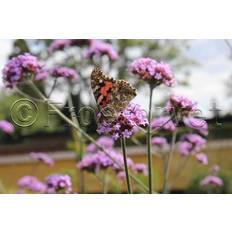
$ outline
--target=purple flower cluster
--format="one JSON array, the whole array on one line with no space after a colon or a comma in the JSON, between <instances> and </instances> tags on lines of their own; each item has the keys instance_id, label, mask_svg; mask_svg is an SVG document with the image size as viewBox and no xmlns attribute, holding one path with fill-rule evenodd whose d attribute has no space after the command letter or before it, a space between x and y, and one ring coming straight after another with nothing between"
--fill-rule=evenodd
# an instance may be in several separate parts
<instances>
[{"instance_id":1,"label":"purple flower cluster","mask_svg":"<svg viewBox=\"0 0 232 232\"><path fill-rule=\"evenodd\" d=\"M62 50L68 47L72 44L72 41L69 39L59 39L55 40L49 45L48 50L49 53L52 53L58 50Z\"/></svg>"},{"instance_id":2,"label":"purple flower cluster","mask_svg":"<svg viewBox=\"0 0 232 232\"><path fill-rule=\"evenodd\" d=\"M35 79L37 81L43 80L49 77L50 75L49 71L47 70L42 70L36 74Z\"/></svg>"},{"instance_id":3,"label":"purple flower cluster","mask_svg":"<svg viewBox=\"0 0 232 232\"><path fill-rule=\"evenodd\" d=\"M19 82L25 77L29 75L35 75L42 70L42 66L41 64L36 57L31 55L27 53L25 53L25 54L17 56L11 59L5 66L3 70L3 78L6 87L12 88L16 86L18 82Z\"/></svg>"},{"instance_id":4,"label":"purple flower cluster","mask_svg":"<svg viewBox=\"0 0 232 232\"><path fill-rule=\"evenodd\" d=\"M124 181L126 177L126 175L125 171L119 171L117 174L118 181L119 180Z\"/></svg>"},{"instance_id":5,"label":"purple flower cluster","mask_svg":"<svg viewBox=\"0 0 232 232\"><path fill-rule=\"evenodd\" d=\"M166 150L164 149L168 148L168 146L167 139L163 137L160 137L156 136L158 137L153 137L151 140L151 144L153 145L155 149L162 150Z\"/></svg>"},{"instance_id":6,"label":"purple flower cluster","mask_svg":"<svg viewBox=\"0 0 232 232\"><path fill-rule=\"evenodd\" d=\"M195 156L198 162L204 165L208 165L208 159L207 155L203 153L198 153L200 154L196 154L196 156Z\"/></svg>"},{"instance_id":7,"label":"purple flower cluster","mask_svg":"<svg viewBox=\"0 0 232 232\"><path fill-rule=\"evenodd\" d=\"M92 40L88 39L55 39L57 40L53 40L51 44L49 45L48 50L49 53L52 53L56 51L63 50L72 46L76 46L87 45L90 43L91 43Z\"/></svg>"},{"instance_id":8,"label":"purple flower cluster","mask_svg":"<svg viewBox=\"0 0 232 232\"><path fill-rule=\"evenodd\" d=\"M90 172L97 172L102 169L104 170L112 166L113 164L113 160L103 152L93 143L92 143L87 146L86 152L87 150L87 153L77 165L77 169L84 170ZM114 156L120 155L120 154L114 151L113 148L114 144L114 140L108 137L104 136L102 136L96 140L96 143L101 146L105 148L108 153L113 157Z\"/></svg>"},{"instance_id":9,"label":"purple flower cluster","mask_svg":"<svg viewBox=\"0 0 232 232\"><path fill-rule=\"evenodd\" d=\"M57 77L64 77L70 79L77 79L78 77L78 76L77 72L73 69L66 67L56 67L50 70L50 72L51 76L59 78Z\"/></svg>"},{"instance_id":10,"label":"purple flower cluster","mask_svg":"<svg viewBox=\"0 0 232 232\"><path fill-rule=\"evenodd\" d=\"M132 167L133 171L136 173L141 173L146 176L148 175L148 173L147 166L145 164L141 163L136 163L138 164L134 164Z\"/></svg>"},{"instance_id":11,"label":"purple flower cluster","mask_svg":"<svg viewBox=\"0 0 232 232\"><path fill-rule=\"evenodd\" d=\"M109 168L113 168L111 169L116 173L118 178L121 179L125 177L125 175L124 171L122 167L124 167L124 160L122 154L114 150L113 145L114 145L114 141L110 138L108 138L104 136L103 136L96 140L97 144L98 144L105 148L108 154L108 155L104 154L106 153L102 151L94 144L92 144L88 145L87 149L87 153L77 165L77 169L84 170L88 172L96 173L100 171L101 170L105 170ZM146 165L138 163L134 163L131 158L127 158L127 164L129 169L135 173L142 173L147 176L147 170Z\"/></svg>"},{"instance_id":12,"label":"purple flower cluster","mask_svg":"<svg viewBox=\"0 0 232 232\"><path fill-rule=\"evenodd\" d=\"M123 136L126 138L128 138L134 133L138 126L145 126L148 124L148 120L147 120L145 111L141 109L139 105L131 103L123 112L121 112L113 122L108 122L104 121L100 123L98 128L97 131L100 134L110 134L114 140L116 140L120 137Z\"/></svg>"},{"instance_id":13,"label":"purple flower cluster","mask_svg":"<svg viewBox=\"0 0 232 232\"><path fill-rule=\"evenodd\" d=\"M55 68L45 70L45 69L42 70L36 74L35 79L37 81L43 80L49 77L50 76L57 77L55 78L64 77L70 79L77 79L78 77L78 76L77 72L73 69L66 67L53 67Z\"/></svg>"},{"instance_id":14,"label":"purple flower cluster","mask_svg":"<svg viewBox=\"0 0 232 232\"><path fill-rule=\"evenodd\" d=\"M0 131L1 129L4 133L11 134L13 133L15 129L13 125L9 122L5 120L0 120Z\"/></svg>"},{"instance_id":15,"label":"purple flower cluster","mask_svg":"<svg viewBox=\"0 0 232 232\"><path fill-rule=\"evenodd\" d=\"M207 136L208 134L208 126L206 121L202 119L191 117L187 117L189 118L184 118L183 121L186 127L196 130L197 132L204 136Z\"/></svg>"},{"instance_id":16,"label":"purple flower cluster","mask_svg":"<svg viewBox=\"0 0 232 232\"><path fill-rule=\"evenodd\" d=\"M132 62L132 63L129 67L130 71L134 74L139 76L140 78L156 85L156 86L162 84L163 84L169 87L173 85L175 81L174 76L168 64L162 62L160 63L150 58L139 58Z\"/></svg>"},{"instance_id":17,"label":"purple flower cluster","mask_svg":"<svg viewBox=\"0 0 232 232\"><path fill-rule=\"evenodd\" d=\"M196 103L193 102L186 97L185 96L173 95L169 98L169 99L166 105L165 110L171 115L175 114L174 115L179 119L182 119L183 117L187 117L196 110Z\"/></svg>"},{"instance_id":18,"label":"purple flower cluster","mask_svg":"<svg viewBox=\"0 0 232 232\"><path fill-rule=\"evenodd\" d=\"M171 115L175 116L175 119L178 123L182 121L185 126L196 131L193 133L189 133L182 136L177 144L177 149L180 155L184 156L195 155L196 158L201 164L206 165L208 164L208 160L207 155L202 153L196 154L199 152L205 147L206 141L202 136L208 136L208 126L206 121L202 119L192 117L191 115L196 111L196 104L184 96L172 95L169 99L167 103L165 108L167 112ZM199 134L193 134L197 132Z\"/></svg>"},{"instance_id":19,"label":"purple flower cluster","mask_svg":"<svg viewBox=\"0 0 232 232\"><path fill-rule=\"evenodd\" d=\"M58 174L52 174L47 177L45 181L46 187L46 193L52 193L50 194L57 193L71 193L72 191L72 184L70 176L66 175Z\"/></svg>"},{"instance_id":20,"label":"purple flower cluster","mask_svg":"<svg viewBox=\"0 0 232 232\"><path fill-rule=\"evenodd\" d=\"M30 155L31 158L36 161L39 161L49 166L52 166L54 164L54 160L45 153L39 152L32 152Z\"/></svg>"},{"instance_id":21,"label":"purple flower cluster","mask_svg":"<svg viewBox=\"0 0 232 232\"><path fill-rule=\"evenodd\" d=\"M212 166L210 170L210 173L200 181L200 186L206 187L210 186L219 187L223 186L224 184L223 180L218 176L219 170L220 172L220 167L216 164Z\"/></svg>"},{"instance_id":22,"label":"purple flower cluster","mask_svg":"<svg viewBox=\"0 0 232 232\"><path fill-rule=\"evenodd\" d=\"M116 161L117 162L113 162L112 168L116 173L118 179L123 180L125 179L126 175L122 167L124 167L124 161L123 157L120 153L113 151L111 155L114 161ZM145 164L141 163L134 163L132 159L128 158L127 159L127 165L130 170L136 174L142 174L146 176L148 174L147 167Z\"/></svg>"},{"instance_id":23,"label":"purple flower cluster","mask_svg":"<svg viewBox=\"0 0 232 232\"><path fill-rule=\"evenodd\" d=\"M197 153L202 149L205 147L206 141L206 140L199 135L197 134L187 133L189 134L184 134L180 139L180 140L177 145L177 149L179 153L183 156L193 155Z\"/></svg>"},{"instance_id":24,"label":"purple flower cluster","mask_svg":"<svg viewBox=\"0 0 232 232\"><path fill-rule=\"evenodd\" d=\"M83 158L77 165L77 168L81 170L85 170L86 171L95 173L101 170L105 170L110 167L117 173L121 171L124 164L123 156L118 152L117 152L113 149L107 149L107 151L110 156L111 157L107 156L104 152L98 150L93 153L87 153ZM128 167L134 170L134 165L133 161L129 158L127 159Z\"/></svg>"},{"instance_id":25,"label":"purple flower cluster","mask_svg":"<svg viewBox=\"0 0 232 232\"><path fill-rule=\"evenodd\" d=\"M157 130L161 130L165 131L172 132L176 130L176 127L174 123L169 116L163 116L165 117L160 117L153 120L152 120L151 124L151 128Z\"/></svg>"},{"instance_id":26,"label":"purple flower cluster","mask_svg":"<svg viewBox=\"0 0 232 232\"><path fill-rule=\"evenodd\" d=\"M49 175L51 176L46 177L45 182L43 182L39 181L36 177L32 176L24 176L18 180L17 184L19 187L19 191L17 192L22 192L22 190L28 190L35 193L71 193L72 191L72 187L71 178L67 175L55 174Z\"/></svg>"},{"instance_id":27,"label":"purple flower cluster","mask_svg":"<svg viewBox=\"0 0 232 232\"><path fill-rule=\"evenodd\" d=\"M90 43L90 45L86 53L86 58L90 58L90 59L94 56L99 57L103 55L106 55L110 58L108 59L114 60L118 59L118 54L115 50L111 44L97 40L92 40Z\"/></svg>"},{"instance_id":28,"label":"purple flower cluster","mask_svg":"<svg viewBox=\"0 0 232 232\"><path fill-rule=\"evenodd\" d=\"M32 176L24 176L18 180L17 185L19 186L20 190L25 189L26 189L32 192L40 193L44 193L46 188L46 185L37 179L36 177Z\"/></svg>"},{"instance_id":29,"label":"purple flower cluster","mask_svg":"<svg viewBox=\"0 0 232 232\"><path fill-rule=\"evenodd\" d=\"M102 136L96 140L96 143L100 145L106 149L112 149L114 145L114 140L110 138L105 136ZM88 145L86 149L87 153L94 153L98 151L99 150L97 146L93 143L92 143Z\"/></svg>"},{"instance_id":30,"label":"purple flower cluster","mask_svg":"<svg viewBox=\"0 0 232 232\"><path fill-rule=\"evenodd\" d=\"M101 170L104 170L113 165L113 163L112 159L111 159L102 152L99 151L94 154L89 154L85 155L81 161L77 164L77 168L81 170L84 170L90 172L97 172Z\"/></svg>"},{"instance_id":31,"label":"purple flower cluster","mask_svg":"<svg viewBox=\"0 0 232 232\"><path fill-rule=\"evenodd\" d=\"M212 175L208 175L210 176L206 176L202 181L201 179L200 185L203 186L215 186L220 187L224 185L224 183L222 179L220 177Z\"/></svg>"},{"instance_id":32,"label":"purple flower cluster","mask_svg":"<svg viewBox=\"0 0 232 232\"><path fill-rule=\"evenodd\" d=\"M112 169L117 173L121 172L122 171L123 171L122 167L124 167L124 161L123 156L119 153L114 151L111 153L111 157L117 162L113 162ZM129 169L134 170L134 165L135 165L132 159L128 158L127 159L127 165Z\"/></svg>"}]
</instances>

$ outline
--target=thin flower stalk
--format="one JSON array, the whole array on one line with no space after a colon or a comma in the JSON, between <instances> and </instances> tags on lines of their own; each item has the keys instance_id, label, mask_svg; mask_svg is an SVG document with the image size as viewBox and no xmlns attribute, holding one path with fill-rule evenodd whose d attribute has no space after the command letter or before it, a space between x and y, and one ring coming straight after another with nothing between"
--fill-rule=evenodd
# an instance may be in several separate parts
<instances>
[{"instance_id":1,"label":"thin flower stalk","mask_svg":"<svg viewBox=\"0 0 232 232\"><path fill-rule=\"evenodd\" d=\"M177 133L177 129L173 132L172 137L171 146L170 151L168 155L165 160L164 169L164 178L163 193L168 193L169 191L168 183L170 168L171 162L175 148L175 145Z\"/></svg>"},{"instance_id":2,"label":"thin flower stalk","mask_svg":"<svg viewBox=\"0 0 232 232\"><path fill-rule=\"evenodd\" d=\"M126 140L122 135L121 139L121 143L122 151L123 155L124 165L126 176L127 190L130 195L132 192L131 184L130 179L128 166L127 161L126 145Z\"/></svg>"},{"instance_id":3,"label":"thin flower stalk","mask_svg":"<svg viewBox=\"0 0 232 232\"><path fill-rule=\"evenodd\" d=\"M154 87L151 85L150 86L149 106L149 112L148 119L147 136L147 146L148 164L148 175L149 189L149 193L152 194L153 190L153 175L152 160L151 143L151 128L152 110L152 100Z\"/></svg>"},{"instance_id":4,"label":"thin flower stalk","mask_svg":"<svg viewBox=\"0 0 232 232\"><path fill-rule=\"evenodd\" d=\"M48 93L47 98L50 98L55 89L57 82L57 78L55 78L52 85L50 92Z\"/></svg>"}]
</instances>

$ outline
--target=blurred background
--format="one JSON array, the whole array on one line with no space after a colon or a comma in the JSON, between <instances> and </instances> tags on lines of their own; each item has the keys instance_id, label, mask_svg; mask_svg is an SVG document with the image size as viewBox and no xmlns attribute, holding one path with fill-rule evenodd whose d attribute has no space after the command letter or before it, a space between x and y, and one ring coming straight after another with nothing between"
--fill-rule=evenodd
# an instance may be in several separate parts
<instances>
[{"instance_id":1,"label":"blurred background","mask_svg":"<svg viewBox=\"0 0 232 232\"><path fill-rule=\"evenodd\" d=\"M83 106L89 106L96 107L89 84L89 79L93 66L97 63L103 67L104 71L115 78L126 79L138 88L138 95L133 101L143 106L144 110L148 108L148 87L131 75L127 66L135 59L141 57L149 57L169 63L178 81L174 88L160 87L154 94L154 117L163 114L158 108L163 105L170 94L174 93L184 95L197 102L201 115L209 124L208 144L205 150L209 158L209 165L219 164L225 184L224 192L231 193L232 167L232 65L232 49L230 45L231 40L103 40L112 44L119 55L119 59L111 62L108 57L104 57L99 61L83 58L88 45L84 40L76 40L76 46L49 54L48 49L53 40L20 40L0 40L0 69L2 70L7 61L12 57L23 53L28 52L38 57L48 67L59 65L66 66L76 69L82 81L73 82L72 97L76 112ZM20 127L14 124L16 133L10 134L0 133L0 187L14 193L17 189L16 183L19 178L33 171L33 164L27 155L31 152L48 152L56 161L55 165L49 169L41 165L35 170L38 177L43 178L50 173L59 172L68 173L78 180L75 166L76 162L75 153L76 145L72 135L73 131L57 117L53 115L48 127L47 122L48 108L42 103L38 103L39 111L38 121L29 127ZM196 180L207 174L208 169L201 166L190 157L181 174L173 180L172 191L182 193L190 191L194 192ZM10 108L15 101L25 97L19 92L5 88L0 77L0 120L7 120L13 124L10 114ZM68 115L67 100L69 88L65 82L58 80L57 87L51 95L51 99L56 102L58 101L63 112ZM138 134L139 145L129 141L129 155L136 161L146 163L144 137ZM155 186L159 192L162 182L162 163L159 156L155 154L154 158ZM86 192L100 192L100 186L96 183L93 175L85 173L86 183ZM183 159L176 153L171 168L172 176L176 176L179 169L183 164ZM94 120L84 129L96 138L96 125ZM44 92L49 92L53 84L51 80L39 85ZM112 192L116 192L125 187L112 184ZM25 88L22 92L33 96L32 92Z\"/></svg>"}]
</instances>

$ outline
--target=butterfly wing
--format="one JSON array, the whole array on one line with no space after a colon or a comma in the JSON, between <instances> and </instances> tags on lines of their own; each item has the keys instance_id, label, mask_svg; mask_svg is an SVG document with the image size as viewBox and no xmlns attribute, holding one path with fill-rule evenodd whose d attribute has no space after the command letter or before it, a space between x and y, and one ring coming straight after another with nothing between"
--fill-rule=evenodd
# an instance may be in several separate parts
<instances>
[{"instance_id":1,"label":"butterfly wing","mask_svg":"<svg viewBox=\"0 0 232 232\"><path fill-rule=\"evenodd\" d=\"M136 95L136 90L127 82L123 80L119 80L117 81L103 73L101 69L97 68L94 68L91 75L91 86L98 106L99 110L102 114L105 120L109 122L114 120L117 114L118 113L125 109L125 108L129 103Z\"/></svg>"},{"instance_id":2,"label":"butterfly wing","mask_svg":"<svg viewBox=\"0 0 232 232\"><path fill-rule=\"evenodd\" d=\"M95 99L98 105L99 106L103 106L103 107L110 101L109 96L112 90L113 85L115 82L115 80L114 79L109 77L103 73L101 69L95 67L91 74L91 85Z\"/></svg>"},{"instance_id":3,"label":"butterfly wing","mask_svg":"<svg viewBox=\"0 0 232 232\"><path fill-rule=\"evenodd\" d=\"M119 80L113 85L112 92L112 101L109 103L112 103L112 105L116 112L120 112L124 110L128 105L133 98L137 95L136 93L136 89L129 84L129 83L123 80Z\"/></svg>"}]
</instances>

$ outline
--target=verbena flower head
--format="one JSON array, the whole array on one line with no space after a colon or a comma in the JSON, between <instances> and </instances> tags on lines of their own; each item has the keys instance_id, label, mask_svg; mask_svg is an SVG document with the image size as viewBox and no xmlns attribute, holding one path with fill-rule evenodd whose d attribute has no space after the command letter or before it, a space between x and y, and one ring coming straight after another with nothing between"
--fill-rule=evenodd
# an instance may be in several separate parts
<instances>
[{"instance_id":1,"label":"verbena flower head","mask_svg":"<svg viewBox=\"0 0 232 232\"><path fill-rule=\"evenodd\" d=\"M9 60L9 61L5 66L3 70L3 80L5 84L6 87L12 88L14 87L27 76L33 76L37 74L42 68L41 64L36 57L28 53L24 53L26 54L16 56Z\"/></svg>"},{"instance_id":2,"label":"verbena flower head","mask_svg":"<svg viewBox=\"0 0 232 232\"><path fill-rule=\"evenodd\" d=\"M108 140L107 143L108 148L105 148L108 154L107 156L106 153L99 150L91 150L91 152L86 154L82 159L77 165L77 168L83 171L91 172L92 173L96 173L100 171L104 171L109 168L111 168L116 174L118 179L123 180L125 177L125 173L123 169L124 165L124 160L122 154L114 150L111 146L110 140ZM136 174L141 173L145 175L147 175L147 169L145 164L136 164L129 158L127 158L127 164L129 169ZM100 143L101 141L107 142L105 141L101 139ZM105 140L105 137L101 137L104 138Z\"/></svg>"},{"instance_id":3,"label":"verbena flower head","mask_svg":"<svg viewBox=\"0 0 232 232\"><path fill-rule=\"evenodd\" d=\"M207 155L203 153L198 153L200 154L196 154L196 158L198 162L204 165L208 165L208 159Z\"/></svg>"},{"instance_id":4,"label":"verbena flower head","mask_svg":"<svg viewBox=\"0 0 232 232\"><path fill-rule=\"evenodd\" d=\"M161 130L165 131L172 132L176 130L176 127L174 123L169 116L163 116L165 117L154 118L156 119L152 120L151 124L151 128L157 130Z\"/></svg>"},{"instance_id":5,"label":"verbena flower head","mask_svg":"<svg viewBox=\"0 0 232 232\"><path fill-rule=\"evenodd\" d=\"M208 134L208 126L206 121L205 120L192 117L187 117L189 118L184 118L183 123L184 121L185 126L189 127L190 128L195 130L202 135L207 136Z\"/></svg>"},{"instance_id":6,"label":"verbena flower head","mask_svg":"<svg viewBox=\"0 0 232 232\"><path fill-rule=\"evenodd\" d=\"M36 177L32 176L24 176L17 181L17 185L22 188L26 188L32 181L36 180Z\"/></svg>"},{"instance_id":7,"label":"verbena flower head","mask_svg":"<svg viewBox=\"0 0 232 232\"><path fill-rule=\"evenodd\" d=\"M77 79L78 77L78 76L77 72L73 69L66 67L56 67L50 70L50 72L51 76L59 78L57 77L64 77L70 79Z\"/></svg>"},{"instance_id":8,"label":"verbena flower head","mask_svg":"<svg viewBox=\"0 0 232 232\"><path fill-rule=\"evenodd\" d=\"M188 116L196 110L196 103L192 102L191 100L184 96L174 95L172 95L169 99L166 105L165 110L171 115L175 114L174 115L179 119L183 119L181 118L186 117Z\"/></svg>"},{"instance_id":9,"label":"verbena flower head","mask_svg":"<svg viewBox=\"0 0 232 232\"><path fill-rule=\"evenodd\" d=\"M86 58L90 58L90 60L93 56L100 57L104 55L106 55L110 58L108 59L114 60L118 59L118 54L115 50L111 44L97 40L92 40L90 43L90 45L86 53Z\"/></svg>"},{"instance_id":10,"label":"verbena flower head","mask_svg":"<svg viewBox=\"0 0 232 232\"><path fill-rule=\"evenodd\" d=\"M116 173L118 178L122 180L123 179L125 178L125 173L122 167L124 167L124 161L123 157L120 153L114 152L111 155L115 162L113 162L112 168ZM130 170L136 174L142 174L146 175L148 174L147 167L145 164L141 163L134 163L132 159L131 158L127 158L127 165Z\"/></svg>"},{"instance_id":11,"label":"verbena flower head","mask_svg":"<svg viewBox=\"0 0 232 232\"><path fill-rule=\"evenodd\" d=\"M58 40L53 40L51 44L49 45L48 50L49 53L53 53L54 52L63 50L72 46L78 46L89 45L92 40L90 39L56 39Z\"/></svg>"},{"instance_id":12,"label":"verbena flower head","mask_svg":"<svg viewBox=\"0 0 232 232\"><path fill-rule=\"evenodd\" d=\"M43 80L49 77L50 75L49 71L47 70L42 70L36 74L35 79L37 81Z\"/></svg>"},{"instance_id":13,"label":"verbena flower head","mask_svg":"<svg viewBox=\"0 0 232 232\"><path fill-rule=\"evenodd\" d=\"M102 170L106 170L107 168L111 168L117 173L121 171L123 171L124 163L123 157L122 154L112 149L107 149L108 155L105 154L105 152L99 151L93 154L91 153L85 155L79 163L78 161L77 167L78 169L87 171L95 173ZM128 167L132 169L133 165L134 165L133 161L129 158L127 159Z\"/></svg>"},{"instance_id":14,"label":"verbena flower head","mask_svg":"<svg viewBox=\"0 0 232 232\"><path fill-rule=\"evenodd\" d=\"M71 193L72 191L72 184L71 179L69 175L55 174L54 174L47 176L45 182L46 186L46 193Z\"/></svg>"},{"instance_id":15,"label":"verbena flower head","mask_svg":"<svg viewBox=\"0 0 232 232\"><path fill-rule=\"evenodd\" d=\"M163 150L167 148L168 146L167 139L163 137L161 137L155 136L157 137L153 137L151 140L151 143L155 148L159 150Z\"/></svg>"},{"instance_id":16,"label":"verbena flower head","mask_svg":"<svg viewBox=\"0 0 232 232\"><path fill-rule=\"evenodd\" d=\"M162 62L160 63L150 58L139 58L132 62L132 63L129 67L130 71L134 74L139 76L142 79L148 82L157 86L158 85L163 84L169 87L172 86L175 81L174 76L168 64Z\"/></svg>"},{"instance_id":17,"label":"verbena flower head","mask_svg":"<svg viewBox=\"0 0 232 232\"><path fill-rule=\"evenodd\" d=\"M100 123L98 128L97 131L100 134L110 134L114 140L116 140L120 137L124 136L125 138L129 138L135 131L138 126L145 126L148 124L148 120L147 120L145 111L141 109L139 105L131 103L123 112L121 112L113 122L108 122L104 121Z\"/></svg>"},{"instance_id":18,"label":"verbena flower head","mask_svg":"<svg viewBox=\"0 0 232 232\"><path fill-rule=\"evenodd\" d=\"M17 185L18 185L20 189L26 189L32 192L40 193L44 193L46 188L45 184L38 180L36 177L32 176L25 176L21 178L20 178L17 183Z\"/></svg>"},{"instance_id":19,"label":"verbena flower head","mask_svg":"<svg viewBox=\"0 0 232 232\"><path fill-rule=\"evenodd\" d=\"M140 174L141 173L146 176L148 175L148 172L147 165L146 165L142 163L137 163L132 165L132 170L136 173Z\"/></svg>"},{"instance_id":20,"label":"verbena flower head","mask_svg":"<svg viewBox=\"0 0 232 232\"><path fill-rule=\"evenodd\" d=\"M81 170L84 170L89 172L93 172L93 173L97 172L101 170L104 170L112 166L113 164L112 158L111 160L110 157L106 156L104 152L102 152L98 151L97 153L93 154L89 154L85 155L81 161L77 164L77 168Z\"/></svg>"},{"instance_id":21,"label":"verbena flower head","mask_svg":"<svg viewBox=\"0 0 232 232\"><path fill-rule=\"evenodd\" d=\"M124 181L126 177L126 175L125 171L119 171L117 174L117 178L120 180Z\"/></svg>"},{"instance_id":22,"label":"verbena flower head","mask_svg":"<svg viewBox=\"0 0 232 232\"><path fill-rule=\"evenodd\" d=\"M35 180L37 181L33 181L28 187L28 190L32 192L39 193L44 193L46 189L46 185L42 182L38 180Z\"/></svg>"},{"instance_id":23,"label":"verbena flower head","mask_svg":"<svg viewBox=\"0 0 232 232\"><path fill-rule=\"evenodd\" d=\"M15 129L13 125L9 122L5 120L0 120L0 131L1 129L4 133L11 134L13 133Z\"/></svg>"},{"instance_id":24,"label":"verbena flower head","mask_svg":"<svg viewBox=\"0 0 232 232\"><path fill-rule=\"evenodd\" d=\"M208 175L210 176L206 176L205 178L201 180L200 185L203 186L216 186L220 187L224 185L224 183L222 179L220 177L212 175Z\"/></svg>"},{"instance_id":25,"label":"verbena flower head","mask_svg":"<svg viewBox=\"0 0 232 232\"><path fill-rule=\"evenodd\" d=\"M114 145L114 140L110 138L105 136L102 136L96 140L96 143L100 145L106 149L112 149ZM87 152L89 153L93 153L98 151L99 150L97 146L93 143L92 143L88 145L86 149Z\"/></svg>"},{"instance_id":26,"label":"verbena flower head","mask_svg":"<svg viewBox=\"0 0 232 232\"><path fill-rule=\"evenodd\" d=\"M111 153L111 155L114 161L115 161L117 162L113 162L112 169L117 173L124 170L121 168L124 167L124 159L122 155L122 154L119 153L114 151L114 152ZM134 164L133 160L131 158L127 158L127 165L129 169L133 170Z\"/></svg>"},{"instance_id":27,"label":"verbena flower head","mask_svg":"<svg viewBox=\"0 0 232 232\"><path fill-rule=\"evenodd\" d=\"M49 53L52 53L59 50L62 50L68 47L72 44L72 41L69 39L56 39L58 40L53 40L51 44L49 45L48 50Z\"/></svg>"},{"instance_id":28,"label":"verbena flower head","mask_svg":"<svg viewBox=\"0 0 232 232\"><path fill-rule=\"evenodd\" d=\"M205 147L206 141L206 140L199 135L198 134L194 134L188 133L189 134L185 134L180 138L180 142L178 142L177 147L178 152L183 156L193 155L195 154Z\"/></svg>"},{"instance_id":29,"label":"verbena flower head","mask_svg":"<svg viewBox=\"0 0 232 232\"><path fill-rule=\"evenodd\" d=\"M52 166L54 164L54 160L50 157L49 156L48 154L40 152L34 152L30 153L30 156L33 160L42 162L43 163L49 166Z\"/></svg>"},{"instance_id":30,"label":"verbena flower head","mask_svg":"<svg viewBox=\"0 0 232 232\"><path fill-rule=\"evenodd\" d=\"M177 147L178 153L179 151L180 155L184 156L188 156L190 155L192 151L192 147L191 143L184 141L180 141L179 143L178 141Z\"/></svg>"}]
</instances>

